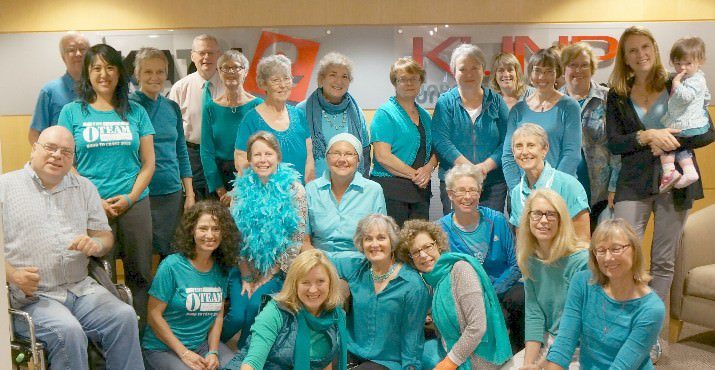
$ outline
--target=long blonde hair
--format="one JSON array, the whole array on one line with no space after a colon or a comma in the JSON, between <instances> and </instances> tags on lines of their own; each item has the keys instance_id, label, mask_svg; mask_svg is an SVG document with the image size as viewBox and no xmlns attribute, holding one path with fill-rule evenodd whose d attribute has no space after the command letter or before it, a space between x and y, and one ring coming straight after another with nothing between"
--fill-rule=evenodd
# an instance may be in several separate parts
<instances>
[{"instance_id":1,"label":"long blonde hair","mask_svg":"<svg viewBox=\"0 0 715 370\"><path fill-rule=\"evenodd\" d=\"M320 267L324 268L329 277L329 290L328 295L321 307L321 311L330 311L341 305L343 300L342 294L339 285L337 272L335 268L322 251L317 249L312 249L303 252L293 261L287 273L285 281L282 288L279 293L275 296L274 300L280 303L294 313L297 313L303 306L298 296L298 284L313 268Z\"/></svg>"},{"instance_id":2,"label":"long blonde hair","mask_svg":"<svg viewBox=\"0 0 715 370\"><path fill-rule=\"evenodd\" d=\"M645 36L653 43L654 49L653 51L655 60L653 67L648 76L646 86L649 91L660 91L664 89L668 75L666 70L662 63L657 43L652 34L647 28L640 26L633 26L626 29L619 39L618 48L613 70L609 78L609 84L619 96L629 96L632 84L631 80L634 76L632 69L626 64L625 57L625 41L631 36Z\"/></svg>"},{"instance_id":3,"label":"long blonde hair","mask_svg":"<svg viewBox=\"0 0 715 370\"><path fill-rule=\"evenodd\" d=\"M551 254L543 263L552 264L563 257L568 256L579 250L588 248L588 244L577 237L573 225L568 209L565 202L561 196L553 190L542 188L533 192L527 199L521 216L517 238L517 262L520 268L524 278L532 278L529 271L529 257L535 255L538 243L531 231L530 226L530 215L535 199L542 199L546 201L556 210L559 215L559 227L550 247Z\"/></svg>"}]
</instances>

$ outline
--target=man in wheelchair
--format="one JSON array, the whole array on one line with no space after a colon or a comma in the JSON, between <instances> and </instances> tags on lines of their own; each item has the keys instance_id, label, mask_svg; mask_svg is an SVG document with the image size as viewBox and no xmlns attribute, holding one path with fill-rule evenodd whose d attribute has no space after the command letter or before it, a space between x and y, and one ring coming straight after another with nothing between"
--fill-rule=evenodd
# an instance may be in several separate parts
<instances>
[{"instance_id":1,"label":"man in wheelchair","mask_svg":"<svg viewBox=\"0 0 715 370\"><path fill-rule=\"evenodd\" d=\"M101 347L108 369L143 369L136 314L132 307L121 301L87 275L89 257L105 255L113 246L113 237L97 189L89 180L70 171L74 161L75 144L72 134L64 127L54 126L43 131L32 147L30 162L23 168L0 176L0 201L3 205L3 224L5 239L6 278L9 284L11 306L29 313L33 319L35 334L47 349L52 369L88 369L88 339ZM19 336L29 337L29 329L26 323L15 319L15 331Z\"/></svg>"}]
</instances>

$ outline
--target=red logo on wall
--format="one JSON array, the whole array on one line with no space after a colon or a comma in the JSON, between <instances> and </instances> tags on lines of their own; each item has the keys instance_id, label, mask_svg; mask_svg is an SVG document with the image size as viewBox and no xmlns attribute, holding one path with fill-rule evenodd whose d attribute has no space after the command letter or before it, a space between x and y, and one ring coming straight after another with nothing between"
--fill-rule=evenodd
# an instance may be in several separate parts
<instances>
[{"instance_id":1,"label":"red logo on wall","mask_svg":"<svg viewBox=\"0 0 715 370\"><path fill-rule=\"evenodd\" d=\"M292 60L292 71L294 86L288 101L295 102L299 102L305 100L308 90L310 81L310 77L314 68L320 44L317 42L303 39L295 38L285 35L264 31L261 35L252 60L247 78L244 85L246 90L252 93L264 95L264 91L257 86L256 79L256 67L261 58L265 56L277 54L283 54Z\"/></svg>"}]
</instances>

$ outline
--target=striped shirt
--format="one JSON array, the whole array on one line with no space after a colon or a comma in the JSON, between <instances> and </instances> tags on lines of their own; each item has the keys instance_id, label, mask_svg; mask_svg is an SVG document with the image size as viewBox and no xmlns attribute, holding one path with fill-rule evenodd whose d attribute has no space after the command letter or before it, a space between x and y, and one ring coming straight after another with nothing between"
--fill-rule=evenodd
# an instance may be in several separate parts
<instances>
[{"instance_id":1,"label":"striped shirt","mask_svg":"<svg viewBox=\"0 0 715 370\"><path fill-rule=\"evenodd\" d=\"M88 276L88 258L84 253L67 249L78 235L87 234L88 230L99 231L111 231L96 188L88 179L69 172L54 189L49 190L44 187L39 177L27 163L22 169L0 176L0 202L2 206L3 227L5 238L5 261L16 268L34 266L39 268L40 281L36 294L62 302L66 300L68 290L80 297L93 292L95 281ZM25 299L24 294L18 288L11 285L12 298Z\"/></svg>"}]
</instances>

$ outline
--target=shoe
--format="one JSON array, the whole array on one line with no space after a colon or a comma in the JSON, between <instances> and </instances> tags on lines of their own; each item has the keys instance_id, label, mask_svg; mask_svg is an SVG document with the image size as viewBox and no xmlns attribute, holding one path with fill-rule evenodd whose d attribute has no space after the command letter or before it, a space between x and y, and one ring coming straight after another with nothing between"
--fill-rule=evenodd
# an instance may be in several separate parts
<instances>
[{"instance_id":1,"label":"shoe","mask_svg":"<svg viewBox=\"0 0 715 370\"><path fill-rule=\"evenodd\" d=\"M656 344L655 344L651 347L650 354L650 358L653 364L657 363L661 357L662 353L662 349L660 341L660 338L658 338Z\"/></svg>"},{"instance_id":2,"label":"shoe","mask_svg":"<svg viewBox=\"0 0 715 370\"><path fill-rule=\"evenodd\" d=\"M659 189L659 193L666 193L674 187L676 183L682 176L678 171L673 169L663 174L660 184Z\"/></svg>"},{"instance_id":3,"label":"shoe","mask_svg":"<svg viewBox=\"0 0 715 370\"><path fill-rule=\"evenodd\" d=\"M694 183L699 179L697 172L693 174L691 174L683 173L679 180L675 182L674 188L678 189L682 189L685 188Z\"/></svg>"}]
</instances>

